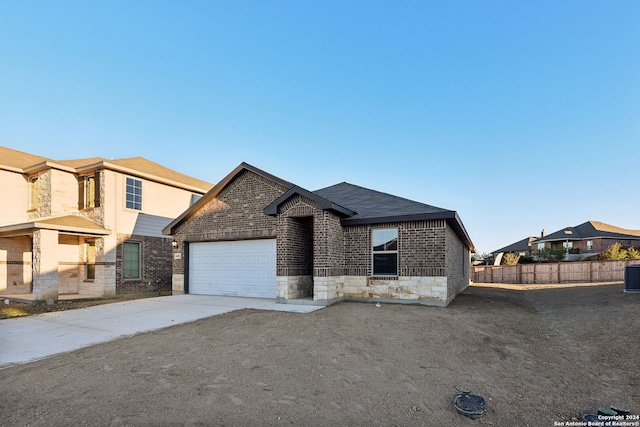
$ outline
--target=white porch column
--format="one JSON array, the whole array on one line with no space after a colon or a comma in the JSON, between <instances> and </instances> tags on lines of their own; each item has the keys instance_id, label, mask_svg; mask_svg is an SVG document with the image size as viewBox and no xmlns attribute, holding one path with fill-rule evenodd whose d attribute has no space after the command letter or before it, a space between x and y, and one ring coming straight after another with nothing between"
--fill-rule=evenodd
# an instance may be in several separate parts
<instances>
[{"instance_id":1,"label":"white porch column","mask_svg":"<svg viewBox=\"0 0 640 427\"><path fill-rule=\"evenodd\" d=\"M41 229L34 231L33 238L33 300L39 300L52 301L58 299L58 261L57 257L58 237L58 231Z\"/></svg>"}]
</instances>

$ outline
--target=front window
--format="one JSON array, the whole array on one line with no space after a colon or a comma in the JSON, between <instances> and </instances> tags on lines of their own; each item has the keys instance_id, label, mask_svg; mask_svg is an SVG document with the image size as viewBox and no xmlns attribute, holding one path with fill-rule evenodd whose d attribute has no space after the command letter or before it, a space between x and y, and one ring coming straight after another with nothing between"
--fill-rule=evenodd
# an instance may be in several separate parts
<instances>
[{"instance_id":1,"label":"front window","mask_svg":"<svg viewBox=\"0 0 640 427\"><path fill-rule=\"evenodd\" d=\"M95 241L90 241L86 243L86 261L87 259L86 268L86 280L95 280L95 266L96 258L95 245Z\"/></svg>"},{"instance_id":2,"label":"front window","mask_svg":"<svg viewBox=\"0 0 640 427\"><path fill-rule=\"evenodd\" d=\"M37 209L39 205L39 181L38 177L35 177L30 180L31 199L30 202L30 208L33 209Z\"/></svg>"},{"instance_id":3,"label":"front window","mask_svg":"<svg viewBox=\"0 0 640 427\"><path fill-rule=\"evenodd\" d=\"M570 242L563 242L563 248L568 249L572 249L573 247L573 242L569 241Z\"/></svg>"},{"instance_id":4,"label":"front window","mask_svg":"<svg viewBox=\"0 0 640 427\"><path fill-rule=\"evenodd\" d=\"M135 179L127 177L126 180L126 208L131 209L142 210L142 181Z\"/></svg>"},{"instance_id":5,"label":"front window","mask_svg":"<svg viewBox=\"0 0 640 427\"><path fill-rule=\"evenodd\" d=\"M537 249L539 250L543 250L545 247L545 243L538 243L537 245Z\"/></svg>"},{"instance_id":6,"label":"front window","mask_svg":"<svg viewBox=\"0 0 640 427\"><path fill-rule=\"evenodd\" d=\"M398 276L398 228L390 228L388 229L378 229L372 230L372 254L373 276Z\"/></svg>"},{"instance_id":7,"label":"front window","mask_svg":"<svg viewBox=\"0 0 640 427\"><path fill-rule=\"evenodd\" d=\"M593 242L592 240L588 240L586 244L587 251L588 250L592 250L593 248Z\"/></svg>"},{"instance_id":8,"label":"front window","mask_svg":"<svg viewBox=\"0 0 640 427\"><path fill-rule=\"evenodd\" d=\"M134 242L125 242L123 245L123 257L124 261L123 266L123 273L125 279L140 279L140 243Z\"/></svg>"},{"instance_id":9,"label":"front window","mask_svg":"<svg viewBox=\"0 0 640 427\"><path fill-rule=\"evenodd\" d=\"M96 207L96 202L95 204L96 196L95 198L96 193L96 189L95 180L94 176L85 177L85 189L84 187L85 193L84 197L85 203L85 208L91 208Z\"/></svg>"}]
</instances>

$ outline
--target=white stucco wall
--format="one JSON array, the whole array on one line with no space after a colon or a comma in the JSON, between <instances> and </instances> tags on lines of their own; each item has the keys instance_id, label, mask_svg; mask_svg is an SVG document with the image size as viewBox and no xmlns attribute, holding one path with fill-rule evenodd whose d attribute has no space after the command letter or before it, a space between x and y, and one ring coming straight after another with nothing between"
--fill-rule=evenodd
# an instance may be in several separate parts
<instances>
[{"instance_id":1,"label":"white stucco wall","mask_svg":"<svg viewBox=\"0 0 640 427\"><path fill-rule=\"evenodd\" d=\"M78 180L75 174L68 172L52 169L51 172L51 215L53 216L71 213L74 212L78 212L78 199L79 195Z\"/></svg>"},{"instance_id":2,"label":"white stucco wall","mask_svg":"<svg viewBox=\"0 0 640 427\"><path fill-rule=\"evenodd\" d=\"M0 170L0 225L14 223L24 222L28 220L27 210L29 209L29 184L23 175L18 173L2 170Z\"/></svg>"},{"instance_id":3,"label":"white stucco wall","mask_svg":"<svg viewBox=\"0 0 640 427\"><path fill-rule=\"evenodd\" d=\"M138 214L142 213L170 218L176 218L190 206L192 192L141 178L112 171L105 171L105 176L108 181L105 207L113 211L112 215L106 214L105 224L120 234L132 234ZM142 181L142 210L127 209L126 204L126 180L127 176Z\"/></svg>"}]
</instances>

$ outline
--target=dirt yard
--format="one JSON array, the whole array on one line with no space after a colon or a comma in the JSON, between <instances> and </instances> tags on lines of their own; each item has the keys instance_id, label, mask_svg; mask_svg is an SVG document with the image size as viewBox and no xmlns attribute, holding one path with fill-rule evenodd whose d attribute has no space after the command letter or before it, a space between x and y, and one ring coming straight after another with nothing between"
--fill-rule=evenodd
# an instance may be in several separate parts
<instances>
[{"instance_id":1,"label":"dirt yard","mask_svg":"<svg viewBox=\"0 0 640 427\"><path fill-rule=\"evenodd\" d=\"M621 285L522 291L471 286L447 308L355 303L341 303L310 314L301 314L244 310L96 346L43 360L0 370L0 426L24 425L66 426L70 425L301 426L552 426L579 420L603 406L622 406L640 415L640 294L623 294ZM488 411L484 417L473 421L456 413L451 403L456 386L465 387L487 399Z\"/></svg>"}]
</instances>

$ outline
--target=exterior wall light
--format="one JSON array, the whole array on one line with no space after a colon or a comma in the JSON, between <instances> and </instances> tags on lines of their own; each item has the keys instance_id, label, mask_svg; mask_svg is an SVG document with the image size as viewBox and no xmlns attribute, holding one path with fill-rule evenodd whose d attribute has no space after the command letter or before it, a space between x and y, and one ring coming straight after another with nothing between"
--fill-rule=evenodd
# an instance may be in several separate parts
<instances>
[{"instance_id":1,"label":"exterior wall light","mask_svg":"<svg viewBox=\"0 0 640 427\"><path fill-rule=\"evenodd\" d=\"M177 249L179 247L179 243L175 239L173 240L172 240L171 244L172 248Z\"/></svg>"}]
</instances>

